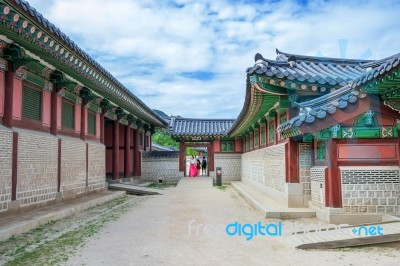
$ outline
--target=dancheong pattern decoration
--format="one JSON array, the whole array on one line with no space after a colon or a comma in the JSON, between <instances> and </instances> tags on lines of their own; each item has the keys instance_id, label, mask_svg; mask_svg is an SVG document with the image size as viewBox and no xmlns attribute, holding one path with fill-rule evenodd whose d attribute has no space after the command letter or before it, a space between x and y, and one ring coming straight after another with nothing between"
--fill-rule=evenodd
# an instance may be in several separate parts
<instances>
[{"instance_id":1,"label":"dancheong pattern decoration","mask_svg":"<svg viewBox=\"0 0 400 266\"><path fill-rule=\"evenodd\" d=\"M26 1L18 0L0 0L0 30L7 38L0 38L0 61L0 68L4 70L7 66L6 60L12 62L13 71L20 72L20 76L41 87L49 79L49 75L53 75L58 90L64 88L79 95L77 87L86 87L88 92L87 96L89 101L98 102L105 98L113 105L124 109L126 114L132 113L138 120L161 127L166 127L166 123L160 118L138 98L84 51L76 45L73 41L33 8ZM53 69L43 62L47 62L58 70ZM55 77L57 70L59 78ZM114 109L109 109L111 113Z\"/></svg>"},{"instance_id":2,"label":"dancheong pattern decoration","mask_svg":"<svg viewBox=\"0 0 400 266\"><path fill-rule=\"evenodd\" d=\"M385 105L396 111L400 111L400 53L380 60L364 60L316 57L292 54L276 50L277 54L276 60L265 59L262 55L256 53L254 66L247 69L247 85L245 102L242 111L229 132L229 136L241 136L245 137L254 125L261 124L263 120L269 120L273 113L282 114L286 109L292 108L289 116L279 119L275 128L276 132L283 138L289 138L303 135L304 139L316 139L339 138L343 139L360 138L398 138L398 124L388 125L382 125L371 123L349 125L347 120L355 119L360 116L366 121L376 120L374 111L378 110L380 105ZM270 101L263 101L259 104L259 98L265 99L269 97Z\"/></svg>"}]
</instances>

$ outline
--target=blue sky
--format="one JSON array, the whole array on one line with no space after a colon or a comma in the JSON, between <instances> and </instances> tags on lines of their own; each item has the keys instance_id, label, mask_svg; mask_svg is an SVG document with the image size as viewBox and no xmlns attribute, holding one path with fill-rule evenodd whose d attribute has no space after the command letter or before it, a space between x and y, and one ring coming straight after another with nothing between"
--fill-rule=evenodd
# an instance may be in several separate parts
<instances>
[{"instance_id":1,"label":"blue sky","mask_svg":"<svg viewBox=\"0 0 400 266\"><path fill-rule=\"evenodd\" d=\"M275 59L275 49L297 54L318 55L349 58L378 59L400 52L400 1L389 0L381 1L367 0L351 1L308 1L304 0L290 1L279 1L171 0L166 1L136 0L29 0L30 4L58 27L151 108L161 110L170 115L199 118L236 118L243 107L245 90L246 68L254 65L254 55L259 52L266 58Z\"/></svg>"}]
</instances>

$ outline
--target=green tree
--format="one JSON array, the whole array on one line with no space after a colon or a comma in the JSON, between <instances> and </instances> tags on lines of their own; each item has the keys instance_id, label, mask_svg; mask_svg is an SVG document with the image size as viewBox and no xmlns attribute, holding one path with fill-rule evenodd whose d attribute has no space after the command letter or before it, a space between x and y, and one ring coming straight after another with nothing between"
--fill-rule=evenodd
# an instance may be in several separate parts
<instances>
[{"instance_id":1,"label":"green tree","mask_svg":"<svg viewBox=\"0 0 400 266\"><path fill-rule=\"evenodd\" d=\"M173 139L172 138L171 136L166 133L166 130L160 129L158 129L152 136L152 141L157 144L167 147L173 146L171 147L179 148L179 143Z\"/></svg>"},{"instance_id":2,"label":"green tree","mask_svg":"<svg viewBox=\"0 0 400 266\"><path fill-rule=\"evenodd\" d=\"M191 147L187 147L185 151L185 155L190 156L197 156L199 153Z\"/></svg>"}]
</instances>

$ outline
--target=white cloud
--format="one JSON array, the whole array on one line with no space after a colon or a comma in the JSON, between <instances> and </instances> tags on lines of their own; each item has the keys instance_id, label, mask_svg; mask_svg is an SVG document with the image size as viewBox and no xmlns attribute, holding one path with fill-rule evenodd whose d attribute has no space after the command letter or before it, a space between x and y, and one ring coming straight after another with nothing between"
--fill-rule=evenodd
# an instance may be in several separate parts
<instances>
[{"instance_id":1,"label":"white cloud","mask_svg":"<svg viewBox=\"0 0 400 266\"><path fill-rule=\"evenodd\" d=\"M342 46L347 58L358 58L369 48L372 52L372 58L377 59L400 52L399 46L400 30L398 17L399 1L311 1L304 6L294 1L260 1L256 4L249 1L214 1L210 0L144 1L116 0L112 1L92 0L49 0L29 0L30 4L58 27L146 103L149 107L162 110L168 114L180 115L188 117L236 118L241 110L244 101L245 87L245 70L254 63L254 54L258 52L271 59L275 59L275 48L292 53L314 55L321 54L332 57L340 57L341 53L338 40L347 39L347 47ZM197 80L181 74L194 72L213 73L209 80Z\"/></svg>"}]
</instances>

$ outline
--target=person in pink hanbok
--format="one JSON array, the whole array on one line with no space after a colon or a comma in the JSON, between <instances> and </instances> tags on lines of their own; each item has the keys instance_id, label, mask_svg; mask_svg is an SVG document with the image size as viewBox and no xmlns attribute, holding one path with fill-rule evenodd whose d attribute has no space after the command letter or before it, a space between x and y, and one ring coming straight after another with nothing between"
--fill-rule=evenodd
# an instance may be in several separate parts
<instances>
[{"instance_id":1,"label":"person in pink hanbok","mask_svg":"<svg viewBox=\"0 0 400 266\"><path fill-rule=\"evenodd\" d=\"M197 162L193 155L192 158L190 162L189 175L189 177L194 177L198 175L198 172L196 164Z\"/></svg>"}]
</instances>

